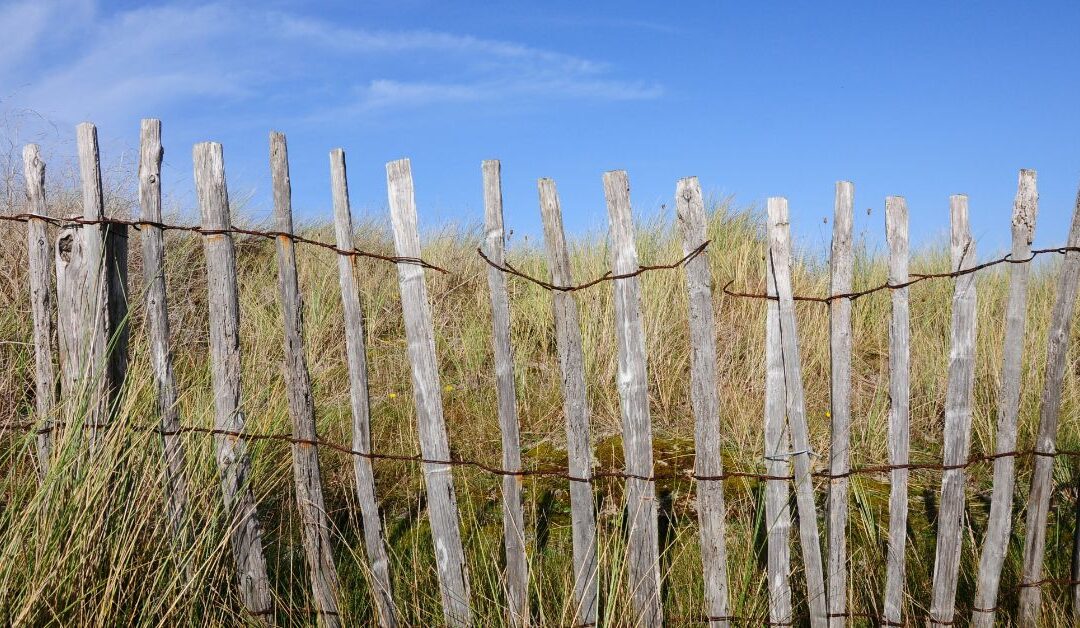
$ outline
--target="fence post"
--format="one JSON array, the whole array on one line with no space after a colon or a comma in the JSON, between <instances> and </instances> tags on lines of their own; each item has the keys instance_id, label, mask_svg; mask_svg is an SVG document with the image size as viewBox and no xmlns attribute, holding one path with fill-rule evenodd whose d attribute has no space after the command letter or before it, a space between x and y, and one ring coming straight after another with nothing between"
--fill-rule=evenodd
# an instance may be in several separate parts
<instances>
[{"instance_id":1,"label":"fence post","mask_svg":"<svg viewBox=\"0 0 1080 628\"><path fill-rule=\"evenodd\" d=\"M497 383L498 412L502 441L503 467L506 471L516 472L521 470L521 456L518 417L511 342L510 315L506 279L501 270L488 265L488 282L492 312L494 357ZM509 623L515 627L529 624L528 595L528 575L522 501L522 476L506 474L503 478L503 520L506 561L506 580ZM496 264L503 265L505 243L500 173L501 169L499 160L486 160L482 164L485 210L485 254Z\"/></svg>"},{"instance_id":2,"label":"fence post","mask_svg":"<svg viewBox=\"0 0 1080 628\"><path fill-rule=\"evenodd\" d=\"M767 287L766 318L764 433L765 466L768 477L765 487L765 502L767 545L767 574L769 589L770 624L785 625L793 621L792 597L790 581L790 556L791 528L790 495L788 479L791 475L790 453L791 449L790 437L786 424L786 396L781 342L779 309L772 257L766 251L766 283Z\"/></svg>"},{"instance_id":3,"label":"fence post","mask_svg":"<svg viewBox=\"0 0 1080 628\"><path fill-rule=\"evenodd\" d=\"M141 123L141 140L139 170L139 191L141 219L143 268L146 287L146 313L149 329L151 358L157 389L157 402L164 455L165 487L170 521L179 547L187 548L191 540L191 530L187 519L188 501L188 489L184 471L185 461L183 443L179 433L180 423L177 405L177 390L173 368L172 354L169 347L170 333L164 264L163 229L155 224L162 221L160 169L163 156L160 119L144 119ZM190 575L190 563L184 567Z\"/></svg>"},{"instance_id":4,"label":"fence post","mask_svg":"<svg viewBox=\"0 0 1080 628\"><path fill-rule=\"evenodd\" d=\"M969 452L974 374L976 327L976 295L975 272L956 277L953 301L951 344L945 407L944 450L943 465L964 465ZM949 625L953 622L958 574L962 543L962 519L964 515L964 468L952 468L943 471L933 585L933 596L929 622L933 624ZM971 238L968 217L968 200L966 195L952 195L950 199L951 229L951 262L953 271L967 270L975 265L976 252L975 241Z\"/></svg>"},{"instance_id":5,"label":"fence post","mask_svg":"<svg viewBox=\"0 0 1080 628\"><path fill-rule=\"evenodd\" d=\"M88 280L86 273L81 225L67 225L60 229L55 242L55 269L56 279L58 350L61 386L61 402L65 403L65 412L71 414L78 407L78 401L86 391L80 393L79 389L87 385L83 372L86 362L86 349L87 335L85 330L87 303L83 288Z\"/></svg>"},{"instance_id":6,"label":"fence post","mask_svg":"<svg viewBox=\"0 0 1080 628\"><path fill-rule=\"evenodd\" d=\"M779 303L780 332L786 392L786 407L793 450L790 454L794 470L796 499L798 509L801 547L807 586L807 593L811 624L815 628L827 626L827 604L818 531L817 515L811 475L811 453L807 420L805 414L798 344L791 281L791 262L788 208L786 199L778 197L768 198L769 234L770 252Z\"/></svg>"},{"instance_id":7,"label":"fence post","mask_svg":"<svg viewBox=\"0 0 1080 628\"><path fill-rule=\"evenodd\" d=\"M648 398L647 359L641 309L640 278L633 276L615 280L614 296L619 368L618 383L622 418L624 457L627 473L638 477L627 478L628 544L630 587L636 612L644 626L660 626L663 622L663 610L661 605L658 536L658 507L655 491L651 420ZM635 243L627 173L620 170L605 173L603 179L609 217L609 231L611 239L611 266L613 276L636 273L639 268Z\"/></svg>"},{"instance_id":8,"label":"fence post","mask_svg":"<svg viewBox=\"0 0 1080 628\"><path fill-rule=\"evenodd\" d=\"M36 437L38 478L43 481L49 469L56 381L53 363L52 345L54 334L52 311L54 298L51 281L50 247L45 220L32 218L27 222L27 237L30 279L30 294L35 352L35 370L36 380L35 397L38 427ZM44 181L45 177L45 163L41 160L38 145L28 143L23 150L25 183L29 212L41 216L47 215Z\"/></svg>"},{"instance_id":9,"label":"fence post","mask_svg":"<svg viewBox=\"0 0 1080 628\"><path fill-rule=\"evenodd\" d=\"M689 304L691 404L695 419L695 473L699 478L696 487L705 598L709 626L728 627L730 614L725 525L726 513L722 480L700 480L704 477L722 478L721 429L717 388L717 355L709 257L703 253L685 263ZM682 233L684 255L689 255L707 242L707 218L698 178L691 177L678 180L675 195L677 217Z\"/></svg>"},{"instance_id":10,"label":"fence post","mask_svg":"<svg viewBox=\"0 0 1080 628\"><path fill-rule=\"evenodd\" d=\"M270 132L270 162L273 188L275 229L279 232L276 239L279 285L283 318L284 346L284 374L294 440L308 442L293 442L291 447L297 504L301 516L303 543L308 564L315 610L319 624L330 627L341 626L341 620L338 609L338 579L333 557L320 473L314 405L303 343L303 304L298 282L295 248L292 238L293 224L288 156L285 136L277 132Z\"/></svg>"},{"instance_id":11,"label":"fence post","mask_svg":"<svg viewBox=\"0 0 1080 628\"><path fill-rule=\"evenodd\" d=\"M989 628L993 627L1001 572L1012 528L1012 510L1015 479L1015 458L1009 454L994 460L994 479L990 513L982 546L972 620L975 628ZM1027 315L1027 291L1030 263L1010 264L1010 281L1003 347L1003 360L996 435L996 454L1006 454L1015 450L1017 438L1017 421L1022 373L1024 340ZM1021 261L1029 259L1038 208L1038 198L1035 170L1020 170L1017 192L1013 206L1011 259Z\"/></svg>"},{"instance_id":12,"label":"fence post","mask_svg":"<svg viewBox=\"0 0 1080 628\"><path fill-rule=\"evenodd\" d=\"M256 506L250 481L250 463L247 443L242 435L246 421L241 406L241 368L236 254L231 234L220 232L231 228L229 205L221 145L213 142L195 144L193 152L195 184L202 217L202 227L208 231L203 238L207 269L211 370L215 402L215 429L225 433L215 433L216 452L233 553L240 581L242 598L248 610L257 618L267 622L273 611L262 543L262 533L256 514Z\"/></svg>"},{"instance_id":13,"label":"fence post","mask_svg":"<svg viewBox=\"0 0 1080 628\"><path fill-rule=\"evenodd\" d=\"M1066 253L1060 272L1057 295L1051 315L1044 384L1041 396L1040 420L1034 448L1035 452L1031 486L1027 506L1026 529L1019 609L1019 625L1034 625L1038 622L1041 600L1042 563L1044 554L1047 517L1053 486L1052 474L1064 376L1066 367L1071 324L1080 280L1080 251L1071 250ZM1067 243L1068 247L1080 247L1080 191L1078 191L1072 222Z\"/></svg>"},{"instance_id":14,"label":"fence post","mask_svg":"<svg viewBox=\"0 0 1080 628\"><path fill-rule=\"evenodd\" d=\"M374 473L371 459L370 410L363 317L355 271L355 256L338 254L339 280L344 312L345 340L350 382L350 396L353 425L352 433L353 465L365 543L379 623L384 628L395 628L398 624L398 613L392 597L389 564L375 490ZM330 151L331 178L336 244L338 248L347 251L353 251L353 230L347 183L345 155L341 148Z\"/></svg>"},{"instance_id":15,"label":"fence post","mask_svg":"<svg viewBox=\"0 0 1080 628\"><path fill-rule=\"evenodd\" d=\"M830 333L831 392L830 398L831 425L828 541L828 589L829 625L835 628L842 628L849 623L847 616L847 565L848 473L850 468L851 370L851 301L845 297L829 301ZM836 182L832 247L830 261L831 280L830 291L832 295L846 294L852 290L853 260L852 244L854 191L852 182Z\"/></svg>"},{"instance_id":16,"label":"fence post","mask_svg":"<svg viewBox=\"0 0 1080 628\"><path fill-rule=\"evenodd\" d=\"M575 479L570 484L574 577L575 625L591 626L597 624L597 557L596 526L592 486L592 461L589 428L590 412L586 391L583 352L577 305L573 294L555 289L552 293L557 348L562 376L562 385L567 436L568 471ZM573 284L568 248L565 240L560 203L554 180L543 178L538 180L538 193L552 284L559 286L569 286Z\"/></svg>"},{"instance_id":17,"label":"fence post","mask_svg":"<svg viewBox=\"0 0 1080 628\"><path fill-rule=\"evenodd\" d=\"M450 452L441 399L441 391L430 306L422 266L400 262L397 266L410 361L412 368L414 393L422 456L430 460L449 460ZM426 482L429 514L436 553L445 620L452 626L471 625L470 590L459 526L457 503L453 488L451 467L447 464L423 463ZM411 167L408 158L387 163L387 181L396 253L400 257L419 258L421 254Z\"/></svg>"},{"instance_id":18,"label":"fence post","mask_svg":"<svg viewBox=\"0 0 1080 628\"><path fill-rule=\"evenodd\" d=\"M910 415L909 308L908 287L891 289L891 318L889 338L889 464L897 467L908 464L910 444L909 421ZM903 593L905 582L905 559L908 511L908 480L910 471L905 468L893 468L890 472L889 529L886 562L886 585L883 609L883 625L895 626L903 623ZM891 286L904 285L909 279L909 256L908 213L905 197L888 196L885 205L886 237L889 249L888 266L888 281Z\"/></svg>"}]
</instances>

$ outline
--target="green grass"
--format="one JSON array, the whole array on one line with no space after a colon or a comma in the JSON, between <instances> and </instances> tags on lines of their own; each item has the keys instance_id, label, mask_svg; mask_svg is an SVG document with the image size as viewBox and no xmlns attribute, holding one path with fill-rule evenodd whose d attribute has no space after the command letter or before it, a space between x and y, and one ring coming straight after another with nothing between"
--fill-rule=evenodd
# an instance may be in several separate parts
<instances>
[{"instance_id":1,"label":"green grass","mask_svg":"<svg viewBox=\"0 0 1080 628\"><path fill-rule=\"evenodd\" d=\"M171 537L162 489L161 445L154 426L154 389L144 328L138 234L131 234L131 368L119 415L99 456L91 461L73 432L61 438L53 469L40 488L35 477L32 433L0 433L0 622L28 625L231 624L246 622L235 584L210 438L185 435L195 543L178 547ZM450 229L426 234L423 255L453 273L428 273L447 422L453 455L497 466L501 462L485 265L475 254L477 230ZM692 467L693 419L689 404L689 351L684 278L679 270L648 273L642 279L651 404L658 464L662 470ZM283 350L273 242L238 238L244 409L252 432L288 433L290 429L281 368ZM525 461L531 469L565 465L564 433L550 294L536 286L511 278L512 335ZM716 289L716 311L724 462L728 469L762 472L764 301L723 297ZM418 451L405 339L394 267L360 259L358 274L366 320L374 449L409 455ZM408 625L438 625L442 619L419 468L409 462L375 461L376 479L391 556L394 595ZM308 360L321 438L344 444L350 441L349 392L335 254L303 245L298 250ZM261 441L251 444L253 490L258 500L279 624L313 623L287 444ZM206 291L201 245L196 238L169 232L166 259L175 362L183 424L213 425L207 346ZM912 460L940 462L952 282L938 279L912 287ZM564 626L572 617L568 484L548 477L524 481L531 577L530 602L537 623ZM854 301L852 464L887 464L889 294L880 293ZM33 365L23 230L4 226L7 245L0 255L0 412L4 421L33 419ZM454 470L478 626L504 622L499 479L468 468ZM605 284L578 294L597 463L604 469L622 464L611 287ZM346 455L323 449L321 464L347 623L360 626L374 621L350 462ZM727 481L729 572L734 614L759 617L767 612L762 484L754 480ZM703 611L693 483L660 482L665 611L669 617L693 617ZM883 474L852 477L849 529L852 611L879 611L888 520L888 477ZM971 453L992 453L1008 270L1000 265L979 275L979 328ZM709 255L714 282L759 292L765 284L760 215L719 203L711 214ZM597 482L602 624L634 625L623 566L622 487L617 480ZM1030 447L1037 424L1049 316L1058 263L1039 263L1031 281L1018 446ZM819 470L829 449L827 311L813 303L797 305L808 417ZM930 597L939 473L912 474L906 617L923 617ZM1046 565L1048 576L1067 577L1072 547L1077 470L1062 459L1056 466ZM969 609L991 486L989 464L971 468L959 595L961 609ZM1016 523L1003 580L1003 620L1014 611L1030 461L1018 464ZM680 242L669 224L651 222L640 226L637 245L643 264L681 258ZM1065 381L1059 447L1080 447L1080 382L1075 350ZM578 281L599 276L609 268L603 236L572 242L573 267ZM794 272L796 292L825 294L829 280L824 263L805 255ZM857 254L855 288L879 284L887 272L880 254L860 244ZM548 276L539 242L512 242L510 260L531 275ZM1064 587L1048 586L1043 597L1047 623L1066 622L1070 612ZM382 224L365 224L356 233L357 246L388 253L393 248ZM943 248L930 246L914 255L912 272L942 271L948 264ZM804 609L797 543L793 537L795 604ZM330 225L311 222L304 235L333 241ZM60 411L77 416L77 398ZM824 512L824 488L818 486L819 514Z\"/></svg>"}]
</instances>

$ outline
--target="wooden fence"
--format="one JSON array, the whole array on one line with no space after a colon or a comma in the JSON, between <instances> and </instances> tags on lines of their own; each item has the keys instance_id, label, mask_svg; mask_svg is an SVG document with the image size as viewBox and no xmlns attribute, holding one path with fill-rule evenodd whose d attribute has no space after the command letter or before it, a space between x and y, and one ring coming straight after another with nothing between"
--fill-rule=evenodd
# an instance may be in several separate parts
<instances>
[{"instance_id":1,"label":"wooden fence","mask_svg":"<svg viewBox=\"0 0 1080 628\"><path fill-rule=\"evenodd\" d=\"M1080 279L1080 195L1065 247L1031 250L1038 201L1035 172L1022 169L1013 211L1011 254L977 264L966 196L951 196L951 270L943 274L909 274L908 215L903 197L887 198L888 283L853 293L853 184L837 183L829 297L794 296L788 206L784 198L768 199L767 293L749 294L722 288L731 297L767 299L764 473L728 472L722 467L712 278L707 264L706 213L697 178L679 180L675 200L685 257L672 265L644 266L637 261L628 174L617 170L602 177L610 223L611 271L600 279L574 284L554 180L539 179L538 190L550 271L549 280L527 276L506 263L499 161L482 163L486 234L480 255L488 264L502 457L500 469L450 457L425 271L440 269L421 258L412 173L407 158L386 166L395 256L355 249L343 150L330 151L335 244L294 235L286 137L270 134L275 230L238 229L232 225L221 144L195 145L194 172L202 226L188 227L161 223L161 122L143 120L139 172L140 219L122 220L105 216L95 126L82 123L77 134L83 205L81 217L49 216L42 160L34 144L24 150L28 211L1 219L26 223L36 376L37 471L42 477L48 472L57 405L53 339L57 339L60 392L91 395L84 426L91 451L113 415L127 366L127 228L136 226L142 242L147 323L158 402L169 518L181 543L189 540L182 432L213 435L241 599L252 616L271 623L274 611L256 506L248 480L250 441L268 438L291 442L297 502L314 609L321 625L340 626L339 592L319 471L320 446L351 454L378 623L394 627L403 621L394 602L372 460L414 459L422 465L445 622L456 627L473 624L470 587L453 480L453 467L467 465L503 477L506 619L511 625L529 625L528 565L521 481L527 475L556 475L570 484L576 626L601 623L593 481L602 476L626 480L627 568L633 604L642 626L658 626L688 619L665 616L661 603L657 513L652 439L639 276L653 270L685 268L691 345L691 405L695 422L694 464L706 614L689 620L713 626L740 624L843 626L858 620L890 627L916 622L903 614L909 471L940 470L941 492L929 625L949 625L969 619L955 613L967 467L992 461L994 487L970 620L975 626L992 626L1001 594L1000 578L1011 529L1016 458L1032 458L1018 620L1028 626L1039 619L1045 540L1054 459L1080 454L1055 447L1071 323ZM233 234L262 236L276 240L291 435L248 434L241 399L238 289ZM422 455L415 457L383 455L372 448L363 322L354 267L357 256L379 259L397 265ZM554 471L523 470L513 370L507 276L531 281L552 291L557 350L562 376L569 467ZM294 246L299 243L331 249L338 254L351 394L352 442L348 447L319 440L303 343L302 312ZM176 409L177 391L171 360L162 232L170 228L201 234L207 263L211 366L216 416L213 430L182 425ZM954 281L943 458L939 464L909 461L909 285L943 277ZM883 289L891 292L888 466L850 467L852 300ZM582 341L574 292L613 281L625 470L599 473L593 470ZM766 482L768 617L733 616L729 593L723 480L749 476ZM976 323L976 271L1009 262L1009 283L995 454L970 457ZM885 585L878 614L851 610L847 542L849 477L859 473L888 474L891 484ZM1030 260L1048 252L1063 256L1052 315L1037 440L1033 449L1017 450L1017 422ZM797 342L796 300L825 302L830 314L831 441L827 471L814 472ZM790 541L790 492L793 488L805 586L793 586ZM1076 619L1080 620L1080 562L1070 578ZM827 508L819 513L814 480L826 480ZM47 224L61 227L50 243Z\"/></svg>"}]
</instances>

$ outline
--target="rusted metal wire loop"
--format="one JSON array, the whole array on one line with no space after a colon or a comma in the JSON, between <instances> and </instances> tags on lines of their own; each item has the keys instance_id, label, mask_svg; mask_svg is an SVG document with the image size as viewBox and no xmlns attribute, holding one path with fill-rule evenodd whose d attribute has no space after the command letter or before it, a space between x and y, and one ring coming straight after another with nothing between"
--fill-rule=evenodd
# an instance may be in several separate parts
<instances>
[{"instance_id":1,"label":"rusted metal wire loop","mask_svg":"<svg viewBox=\"0 0 1080 628\"><path fill-rule=\"evenodd\" d=\"M286 232L271 230L262 230L233 227L226 229L210 229L195 225L180 225L144 220L129 220L112 218L96 219L87 219L80 217L58 218L29 213L21 213L10 215L0 215L0 220L12 222L26 223L32 220L41 220L58 227L89 225L116 225L132 227L136 229L143 227L154 227L166 230L188 232L203 235L216 235L237 234L269 239L286 238L296 243L309 245L332 251L340 255L373 259L396 264L408 264L448 274L448 270L428 262L421 258L386 255L356 248L350 249L343 249L329 243Z\"/></svg>"}]
</instances>

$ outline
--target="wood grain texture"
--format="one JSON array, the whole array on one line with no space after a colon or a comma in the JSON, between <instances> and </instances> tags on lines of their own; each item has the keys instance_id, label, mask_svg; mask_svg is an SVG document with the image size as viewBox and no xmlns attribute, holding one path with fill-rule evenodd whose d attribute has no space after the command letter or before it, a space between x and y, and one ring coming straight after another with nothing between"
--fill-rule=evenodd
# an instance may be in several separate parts
<instances>
[{"instance_id":1,"label":"wood grain texture","mask_svg":"<svg viewBox=\"0 0 1080 628\"><path fill-rule=\"evenodd\" d=\"M996 614L991 610L997 603L1001 572L1012 529L1012 513L1015 478L1015 457L1003 456L994 460L994 479L990 513L983 541L977 578L977 588L971 625L981 628L992 628ZM1030 264L1009 264L1009 296L1005 318L1005 328L1002 352L1003 358L999 396L995 452L999 454L1016 450L1017 422L1021 387L1024 345L1027 315L1027 293ZM1018 188L1013 207L1011 260L1023 260L1030 257L1038 206L1036 174L1034 170L1020 170Z\"/></svg>"},{"instance_id":2,"label":"wood grain texture","mask_svg":"<svg viewBox=\"0 0 1080 628\"><path fill-rule=\"evenodd\" d=\"M573 294L561 291L552 291L556 344L560 364L567 437L568 470L572 476L586 481L570 481L575 613L571 623L578 625L592 625L596 623L598 610L597 547L596 525L592 486L592 455L590 441L590 409L587 397L582 343L577 303ZM545 242L552 283L561 286L573 285L573 276L563 227L561 207L555 183L552 179L538 179L538 190Z\"/></svg>"},{"instance_id":3,"label":"wood grain texture","mask_svg":"<svg viewBox=\"0 0 1080 628\"><path fill-rule=\"evenodd\" d=\"M142 240L142 261L146 300L146 315L152 365L157 392L157 404L164 456L164 483L169 519L179 548L189 547L192 539L188 510L189 493L185 472L185 457L183 441L179 433L180 419L177 404L178 395L173 366L164 262L164 241L162 228L147 223L141 228ZM151 223L162 222L161 195L161 164L164 152L161 142L161 121L154 119L143 119L141 125L139 181L140 219ZM184 566L190 571L191 565Z\"/></svg>"},{"instance_id":4,"label":"wood grain texture","mask_svg":"<svg viewBox=\"0 0 1080 628\"><path fill-rule=\"evenodd\" d=\"M846 475L850 468L851 400L851 351L852 347L851 304L850 299L835 299L829 303L830 331L830 388L831 439L829 459L829 468L834 477L829 480L827 585L828 589L829 626L841 628L849 623L843 614L847 612L848 564L847 540L848 496L849 479ZM850 181L836 182L832 241L830 261L830 294L835 295L851 292L854 261L852 246L854 186Z\"/></svg>"},{"instance_id":5,"label":"wood grain texture","mask_svg":"<svg viewBox=\"0 0 1080 628\"><path fill-rule=\"evenodd\" d=\"M717 386L717 352L711 278L708 255L699 255L685 264L688 294L690 341L691 406L695 419L695 475L720 477L723 473L721 450L721 427ZM710 619L731 616L730 610L725 527L726 512L722 481L701 481L697 485L697 504L706 611ZM677 217L682 237L684 254L689 255L707 240L707 218L700 186L696 176L677 181L675 196ZM731 623L726 620L714 619L708 625L726 628Z\"/></svg>"},{"instance_id":6,"label":"wood grain texture","mask_svg":"<svg viewBox=\"0 0 1080 628\"><path fill-rule=\"evenodd\" d=\"M55 271L56 277L58 349L63 410L66 418L76 418L73 413L87 393L83 388L87 383L83 375L86 362L87 335L84 329L87 307L85 286L87 280L83 252L82 226L67 226L60 229L55 242Z\"/></svg>"},{"instance_id":7,"label":"wood grain texture","mask_svg":"<svg viewBox=\"0 0 1080 628\"><path fill-rule=\"evenodd\" d=\"M365 454L371 453L370 405L363 315L356 276L356 256L338 255L339 280L344 313L345 342L349 373L352 420L352 449ZM357 455L352 458L372 591L376 604L379 624L384 628L395 628L399 625L398 611L393 599L389 571L389 562L375 488L373 466L370 458ZM336 244L339 249L350 250L354 249L352 220L348 189L345 153L340 148L330 151L330 165Z\"/></svg>"},{"instance_id":8,"label":"wood grain texture","mask_svg":"<svg viewBox=\"0 0 1080 628\"><path fill-rule=\"evenodd\" d=\"M908 287L891 290L891 316L889 336L889 465L904 465L909 463L910 437L910 322ZM908 482L910 473L909 469L892 469L890 475L889 527L886 561L886 585L883 606L883 625L897 625L903 622L903 593L906 580L906 551L908 508ZM909 251L908 212L905 198L898 196L888 196L885 205L886 238L889 249L888 262L888 280L891 285L901 285L909 280Z\"/></svg>"},{"instance_id":9,"label":"wood grain texture","mask_svg":"<svg viewBox=\"0 0 1080 628\"><path fill-rule=\"evenodd\" d=\"M313 444L293 442L291 446L297 506L300 514L303 544L311 583L313 606L319 625L333 627L341 626L338 604L338 579L333 556L320 471L318 450ZM276 242L279 287L283 320L284 360L283 370L293 437L303 441L314 441L318 439L310 377L304 352L303 329L303 304L298 279L294 241L287 235L277 235ZM270 163L273 192L275 229L282 234L293 234L291 187L286 139L282 133L270 132Z\"/></svg>"},{"instance_id":10,"label":"wood grain texture","mask_svg":"<svg viewBox=\"0 0 1080 628\"><path fill-rule=\"evenodd\" d=\"M442 406L440 378L436 356L431 309L426 288L423 268L416 264L398 263L397 267L413 383L416 414L422 455L427 459L449 460L450 450ZM469 579L462 546L456 498L453 489L452 473L450 465L425 463L423 467L427 491L429 515L435 547L444 616L449 625L459 626L472 624ZM387 182L396 254L401 257L421 257L413 183L409 159L403 159L387 163Z\"/></svg>"},{"instance_id":11,"label":"wood grain texture","mask_svg":"<svg viewBox=\"0 0 1080 628\"><path fill-rule=\"evenodd\" d=\"M245 418L241 406L241 366L236 254L231 234L205 234L203 238L207 270L209 317L210 362L215 404L215 428L232 432L244 432ZM258 620L269 621L272 605L262 542L262 531L257 517L255 501L250 484L250 464L247 443L241 436L217 434L215 438L216 455L225 507L229 518L230 539L243 601L249 612ZM205 142L195 145L193 152L194 176L203 227L212 231L231 228L230 212L221 144Z\"/></svg>"},{"instance_id":12,"label":"wood grain texture","mask_svg":"<svg viewBox=\"0 0 1080 628\"><path fill-rule=\"evenodd\" d=\"M498 404L498 413L502 444L502 464L504 469L515 472L521 469L521 451L511 337L509 301L505 276L501 270L488 265L488 283L492 314L493 346ZM528 569L522 501L522 476L507 475L502 478L503 490L503 523L506 564L505 579L508 621L511 626L523 626L529 624L528 594ZM482 164L485 216L485 254L496 264L503 265L505 245L500 162L496 160L486 160Z\"/></svg>"},{"instance_id":13,"label":"wood grain texture","mask_svg":"<svg viewBox=\"0 0 1080 628\"><path fill-rule=\"evenodd\" d=\"M55 335L52 310L55 304L52 282L52 253L45 221L40 219L30 219L27 223L27 237L31 315L33 323L33 333L35 368L35 407L38 430L36 438L36 459L39 481L43 480L49 470L53 420L56 407L56 378L53 360L53 340ZM30 213L44 216L48 214L45 198L45 164L41 159L38 145L28 144L23 150L24 172L28 209Z\"/></svg>"},{"instance_id":14,"label":"wood grain texture","mask_svg":"<svg viewBox=\"0 0 1080 628\"><path fill-rule=\"evenodd\" d=\"M799 519L800 542L807 587L806 591L811 625L816 628L827 626L827 603L811 469L809 433L804 404L800 362L791 279L791 249L787 200L774 196L768 200L769 241L774 277L779 304L780 333L786 392L786 409L793 450L791 454Z\"/></svg>"},{"instance_id":15,"label":"wood grain texture","mask_svg":"<svg viewBox=\"0 0 1080 628\"><path fill-rule=\"evenodd\" d=\"M654 473L651 418L648 395L647 363L640 291L640 278L635 276L616 280L614 287L615 324L618 350L618 377L625 469L630 474L651 478ZM661 602L658 533L658 509L654 481L629 477L626 481L628 572L633 605L642 626L659 626L663 625L663 611ZM635 242L628 177L625 171L612 171L604 174L603 180L608 212L612 275L620 275L637 272L639 267Z\"/></svg>"},{"instance_id":16,"label":"wood grain texture","mask_svg":"<svg viewBox=\"0 0 1080 628\"><path fill-rule=\"evenodd\" d=\"M764 436L766 473L775 478L789 477L792 473L790 460L791 444L786 422L786 395L781 343L779 309L771 255L766 254L766 293L771 299L766 302ZM788 480L770 478L766 481L765 494L767 549L767 569L770 622L778 626L793 621L792 594L790 579L791 567L790 560L792 519L790 509L790 493Z\"/></svg>"},{"instance_id":17,"label":"wood grain texture","mask_svg":"<svg viewBox=\"0 0 1080 628\"><path fill-rule=\"evenodd\" d=\"M962 465L966 460L969 452L972 415L972 393L974 381L976 326L976 296L975 273L956 277L953 301L951 340L945 408L944 445L943 465ZM952 623L954 616L958 574L963 535L962 523L965 499L964 489L965 469L943 470L930 618L931 623ZM951 267L954 271L969 269L976 264L976 244L970 234L967 196L954 194L950 199L951 231Z\"/></svg>"},{"instance_id":18,"label":"wood grain texture","mask_svg":"<svg viewBox=\"0 0 1080 628\"><path fill-rule=\"evenodd\" d=\"M1045 376L1040 402L1040 421L1034 445L1035 452L1055 453L1064 377L1067 366L1070 332L1080 278L1080 252L1068 251L1061 266L1056 295L1049 326ZM1046 456L1035 456L1030 492L1028 498L1022 575L1021 583L1033 583L1042 579L1047 517L1053 486L1052 474L1054 458ZM1021 590L1019 604L1019 625L1036 625L1039 619L1041 603L1041 586L1027 586ZM1071 247L1080 247L1080 190L1078 192L1067 244Z\"/></svg>"}]
</instances>

